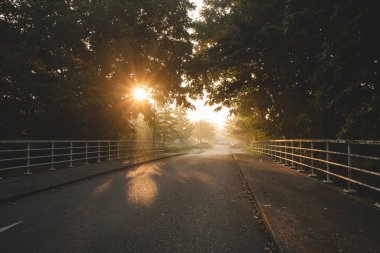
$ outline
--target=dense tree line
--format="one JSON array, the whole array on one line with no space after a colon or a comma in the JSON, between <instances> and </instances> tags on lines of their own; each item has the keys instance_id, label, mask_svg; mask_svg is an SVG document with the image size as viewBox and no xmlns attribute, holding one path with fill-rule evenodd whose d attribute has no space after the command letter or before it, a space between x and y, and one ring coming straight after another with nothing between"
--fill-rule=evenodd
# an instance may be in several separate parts
<instances>
[{"instance_id":1,"label":"dense tree line","mask_svg":"<svg viewBox=\"0 0 380 253\"><path fill-rule=\"evenodd\" d=\"M198 142L200 144L207 141L207 142L211 142L215 140L216 134L216 130L215 126L211 123L207 121L203 120L199 120L199 121L194 122L194 127L192 131L192 135Z\"/></svg>"},{"instance_id":2,"label":"dense tree line","mask_svg":"<svg viewBox=\"0 0 380 253\"><path fill-rule=\"evenodd\" d=\"M37 138L82 139L115 138L132 135L133 121L141 111L151 123L154 109L150 103L134 102L130 91L140 83L150 88L157 103L164 104L169 102L187 106L186 96L194 97L206 91L210 94L210 103L220 103L231 108L238 116L232 128L234 132L257 138L361 138L374 139L380 137L380 94L379 90L380 38L377 31L380 23L380 2L371 0L206 0L200 20L194 25L188 14L193 7L189 0L13 0L0 1L0 138ZM181 129L158 122L160 139L172 138L166 130L179 133ZM188 86L183 85L183 77L187 78ZM165 116L170 120L172 111Z\"/></svg>"},{"instance_id":3,"label":"dense tree line","mask_svg":"<svg viewBox=\"0 0 380 253\"><path fill-rule=\"evenodd\" d=\"M156 114L152 117L147 114L144 117L141 113L137 119L132 119L132 124L136 126L135 131L135 136L136 140L141 141L151 141L154 139L157 141L162 142L166 144L176 141L180 144L187 144L188 140L192 133L193 125L187 117L186 108L184 107L180 107L172 108L174 107L167 104L160 106L155 109L157 110L150 112ZM155 133L155 137L153 139L153 132ZM148 115L148 119L144 118Z\"/></svg>"},{"instance_id":4,"label":"dense tree line","mask_svg":"<svg viewBox=\"0 0 380 253\"><path fill-rule=\"evenodd\" d=\"M116 138L130 131L129 119L136 116L139 112L151 110L149 103L136 105L130 94L133 87L142 83L151 88L156 100L162 102L170 100L181 104L186 103L186 89L181 86L184 72L184 63L190 59L192 48L189 33L191 22L187 12L194 7L188 0L169 1L165 0L83 0L5 0L0 3L0 139L9 138L86 138Z\"/></svg>"},{"instance_id":5,"label":"dense tree line","mask_svg":"<svg viewBox=\"0 0 380 253\"><path fill-rule=\"evenodd\" d=\"M187 140L191 135L191 132L193 128L193 123L192 125L187 117L186 108L182 107L173 108L173 107L169 105L165 105L159 107L156 112L155 120L156 136L156 140L165 143L165 144L173 141L178 140L182 144L186 144Z\"/></svg>"},{"instance_id":6,"label":"dense tree line","mask_svg":"<svg viewBox=\"0 0 380 253\"><path fill-rule=\"evenodd\" d=\"M380 2L369 0L301 0L206 0L201 19L196 26L197 47L191 65L189 78L194 93L206 89L210 95L211 102L220 103L232 108L239 116L239 128L242 133L250 131L257 136L296 138L380 138L380 94L379 90L380 40L378 33L380 22Z\"/></svg>"}]
</instances>

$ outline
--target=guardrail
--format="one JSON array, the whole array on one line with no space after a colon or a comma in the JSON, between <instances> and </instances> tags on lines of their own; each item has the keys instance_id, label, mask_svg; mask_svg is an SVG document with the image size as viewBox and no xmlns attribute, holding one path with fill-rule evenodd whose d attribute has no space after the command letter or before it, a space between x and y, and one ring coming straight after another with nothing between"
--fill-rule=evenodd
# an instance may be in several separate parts
<instances>
[{"instance_id":1,"label":"guardrail","mask_svg":"<svg viewBox=\"0 0 380 253\"><path fill-rule=\"evenodd\" d=\"M299 171L300 172L308 172L310 177L316 177L318 174L325 177L324 183L333 183L335 180L345 184L344 192L348 193L352 193L356 191L352 185L356 185L356 188L366 189L372 192L378 201L380 197L380 141L341 140L321 140L299 139L293 140L279 140L259 141L252 143L252 150L256 153L266 156L269 159ZM380 203L376 203L376 206L380 207Z\"/></svg>"},{"instance_id":2,"label":"guardrail","mask_svg":"<svg viewBox=\"0 0 380 253\"><path fill-rule=\"evenodd\" d=\"M24 174L32 174L32 168L43 167L48 167L49 170L56 170L57 165L72 167L81 164L87 164L107 160L120 159L129 157L155 153L164 151L164 144L160 142L142 142L132 141L110 140L8 140L4 141L0 141L0 173L3 172L24 169Z\"/></svg>"}]
</instances>

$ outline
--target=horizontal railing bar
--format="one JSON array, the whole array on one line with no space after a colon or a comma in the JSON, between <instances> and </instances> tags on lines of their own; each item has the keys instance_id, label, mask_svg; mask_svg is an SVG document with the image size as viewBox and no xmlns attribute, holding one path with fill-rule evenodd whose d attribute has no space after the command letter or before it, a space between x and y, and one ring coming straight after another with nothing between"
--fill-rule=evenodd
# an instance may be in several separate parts
<instances>
[{"instance_id":1,"label":"horizontal railing bar","mask_svg":"<svg viewBox=\"0 0 380 253\"><path fill-rule=\"evenodd\" d=\"M71 147L69 146L65 146L67 147L54 147L54 150L74 149L85 149L86 147L87 146L73 146ZM0 152L10 152L8 153L15 152L24 152L28 151L28 149L23 148L23 149L2 150L0 150ZM45 147L47 148L30 148L29 150L32 151L43 151L50 150L53 148L49 147ZM110 146L106 145L104 146L88 146L87 147L88 148L99 148L97 147L103 148L107 148ZM127 147L131 145L129 145L119 145L119 147ZM109 147L118 147L118 145L112 145ZM57 144L56 142L55 144Z\"/></svg>"},{"instance_id":2,"label":"horizontal railing bar","mask_svg":"<svg viewBox=\"0 0 380 253\"><path fill-rule=\"evenodd\" d=\"M58 156L71 155L85 155L87 152L87 154L106 153L110 153L112 154L117 153L138 151L140 151L135 149L133 150L124 150L120 149L118 150L106 150L81 152L65 153L62 154L58 153L53 154L55 155L50 154L37 156L29 156L29 158L45 158ZM24 157L18 157L6 158L2 160L0 160L0 162L3 161L8 161L20 159L27 159L27 156L22 156Z\"/></svg>"},{"instance_id":3,"label":"horizontal railing bar","mask_svg":"<svg viewBox=\"0 0 380 253\"><path fill-rule=\"evenodd\" d=\"M264 145L267 146L272 147L285 148L295 150L313 151L314 152L325 153L338 155L354 157L359 158L374 160L376 160L380 161L380 157L367 156L355 154L351 154L339 152L333 151L328 151L321 149L320 149L300 148L295 146L290 146L272 145Z\"/></svg>"},{"instance_id":4,"label":"horizontal railing bar","mask_svg":"<svg viewBox=\"0 0 380 253\"><path fill-rule=\"evenodd\" d=\"M343 180L351 182L374 190L380 192L380 188L375 187L364 183L356 180L351 179L335 173L313 166L303 163L289 159L281 157L281 156L274 155L267 153L263 153L270 156L285 160L298 164L302 166L309 167L307 168L315 169L324 173L329 174L336 177L343 179Z\"/></svg>"},{"instance_id":5,"label":"horizontal railing bar","mask_svg":"<svg viewBox=\"0 0 380 253\"><path fill-rule=\"evenodd\" d=\"M313 169L315 169L324 173L329 174L336 177L340 178L346 181L347 181L367 187L380 192L380 188L375 187L364 183L356 180L351 179L341 175L334 173L330 171L327 171L323 169L303 163L291 160L291 159L284 158L279 156L275 156L275 157L290 161L303 166Z\"/></svg>"},{"instance_id":6,"label":"horizontal railing bar","mask_svg":"<svg viewBox=\"0 0 380 253\"><path fill-rule=\"evenodd\" d=\"M17 160L25 160L28 158L26 157L16 157L18 158L13 158L1 159L0 162L12 161Z\"/></svg>"},{"instance_id":7,"label":"horizontal railing bar","mask_svg":"<svg viewBox=\"0 0 380 253\"><path fill-rule=\"evenodd\" d=\"M25 152L28 150L26 149L19 149L15 150L0 150L0 152Z\"/></svg>"},{"instance_id":8,"label":"horizontal railing bar","mask_svg":"<svg viewBox=\"0 0 380 253\"><path fill-rule=\"evenodd\" d=\"M313 142L314 143L326 143L345 144L354 144L373 145L380 145L380 141L374 140L341 140L323 139L283 139L279 140L276 140L260 141L254 143L277 142L294 142L309 143Z\"/></svg>"},{"instance_id":9,"label":"horizontal railing bar","mask_svg":"<svg viewBox=\"0 0 380 253\"><path fill-rule=\"evenodd\" d=\"M323 163L337 166L345 168L350 169L364 173L373 175L378 176L380 176L380 173L374 172L375 171L366 170L350 166L348 166L344 164L336 163L334 162L321 159L318 158L305 156L293 153L290 153L277 150L270 150L266 149L264 150L271 151L287 155L292 155L296 157L303 158L310 160L318 161ZM283 159L282 157L281 159Z\"/></svg>"},{"instance_id":10,"label":"horizontal railing bar","mask_svg":"<svg viewBox=\"0 0 380 253\"><path fill-rule=\"evenodd\" d=\"M99 143L111 142L118 143L116 142L129 143L137 143L152 144L150 143L165 144L162 142L142 141L132 141L114 140L0 140L0 143L9 144L31 143L29 144L38 143L87 143L96 143L101 142Z\"/></svg>"},{"instance_id":11,"label":"horizontal railing bar","mask_svg":"<svg viewBox=\"0 0 380 253\"><path fill-rule=\"evenodd\" d=\"M21 168L25 168L28 166L26 165L19 165L21 166L16 166L10 167L0 168L0 171L12 170Z\"/></svg>"}]
</instances>

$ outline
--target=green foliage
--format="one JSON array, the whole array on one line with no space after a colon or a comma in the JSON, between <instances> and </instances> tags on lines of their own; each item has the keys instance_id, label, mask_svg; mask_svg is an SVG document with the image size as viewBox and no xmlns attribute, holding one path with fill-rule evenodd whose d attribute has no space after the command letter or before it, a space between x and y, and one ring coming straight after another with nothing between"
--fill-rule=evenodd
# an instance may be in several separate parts
<instances>
[{"instance_id":1,"label":"green foliage","mask_svg":"<svg viewBox=\"0 0 380 253\"><path fill-rule=\"evenodd\" d=\"M159 107L156 112L156 118L155 122L156 132L156 140L159 141L166 143L175 139L176 135L176 127L175 127L177 123L174 113L173 109L168 105L164 105Z\"/></svg>"},{"instance_id":2,"label":"green foliage","mask_svg":"<svg viewBox=\"0 0 380 253\"><path fill-rule=\"evenodd\" d=\"M189 66L188 76L193 92L200 92L205 88L210 95L212 103L221 103L232 108L247 124L239 126L248 131L259 131L271 138L285 137L290 138L379 138L380 130L379 76L378 71L380 54L378 45L380 41L376 33L379 22L379 4L375 1L345 1L253 0L207 0L203 13L204 20L196 24L196 38L198 43L194 57Z\"/></svg>"},{"instance_id":3,"label":"green foliage","mask_svg":"<svg viewBox=\"0 0 380 253\"><path fill-rule=\"evenodd\" d=\"M187 12L194 7L187 0L171 1L159 0L155 1L107 0L90 1L42 0L16 0L0 2L0 138L116 138L132 129L129 123L131 114L136 117L140 111L149 113L149 105L136 106L130 94L134 86L143 83L150 87L157 100L162 101L175 100L180 104L186 104L185 89L181 85L185 68L184 63L191 58L192 46L188 30L192 24Z\"/></svg>"},{"instance_id":4,"label":"green foliage","mask_svg":"<svg viewBox=\"0 0 380 253\"><path fill-rule=\"evenodd\" d=\"M202 120L198 120L200 121L194 122L193 127L192 136L198 140L198 143L201 143L205 141L206 140L211 142L214 141L214 140L216 136L216 131L214 126L209 122Z\"/></svg>"},{"instance_id":5,"label":"green foliage","mask_svg":"<svg viewBox=\"0 0 380 253\"><path fill-rule=\"evenodd\" d=\"M183 107L179 107L173 108L167 104L159 107L156 111L156 121L155 125L156 129L156 140L166 143L177 140L183 145L186 141L191 135L192 125L189 121L187 117L186 109Z\"/></svg>"},{"instance_id":6,"label":"green foliage","mask_svg":"<svg viewBox=\"0 0 380 253\"><path fill-rule=\"evenodd\" d=\"M191 151L189 150L193 149L193 147L188 145L166 145L165 148L165 152L173 153L184 152Z\"/></svg>"},{"instance_id":7,"label":"green foliage","mask_svg":"<svg viewBox=\"0 0 380 253\"><path fill-rule=\"evenodd\" d=\"M260 125L260 121L252 117L232 117L234 118L229 118L225 127L225 129L230 137L234 137L233 138L248 144L253 140L261 140L266 138L265 134L264 132L259 130L261 128Z\"/></svg>"},{"instance_id":8,"label":"green foliage","mask_svg":"<svg viewBox=\"0 0 380 253\"><path fill-rule=\"evenodd\" d=\"M174 111L176 122L175 128L176 138L179 139L179 140L182 145L186 143L186 141L191 135L193 128L193 126L187 117L187 115L186 108L182 107L177 107Z\"/></svg>"}]
</instances>

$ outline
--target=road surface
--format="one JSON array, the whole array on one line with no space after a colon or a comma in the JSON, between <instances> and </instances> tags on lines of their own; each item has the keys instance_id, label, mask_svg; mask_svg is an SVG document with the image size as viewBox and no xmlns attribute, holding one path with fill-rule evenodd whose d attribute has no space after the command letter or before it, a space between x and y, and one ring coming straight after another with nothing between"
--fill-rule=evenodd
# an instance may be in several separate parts
<instances>
[{"instance_id":1,"label":"road surface","mask_svg":"<svg viewBox=\"0 0 380 253\"><path fill-rule=\"evenodd\" d=\"M271 242L253 206L244 190L242 178L229 149L220 147L200 153L170 158L83 181L19 200L17 202L0 205L0 252L172 252L271 252Z\"/></svg>"}]
</instances>

